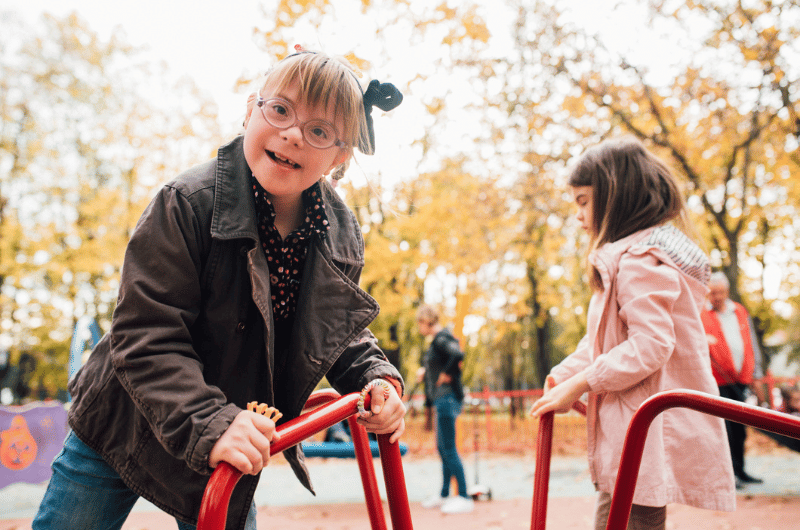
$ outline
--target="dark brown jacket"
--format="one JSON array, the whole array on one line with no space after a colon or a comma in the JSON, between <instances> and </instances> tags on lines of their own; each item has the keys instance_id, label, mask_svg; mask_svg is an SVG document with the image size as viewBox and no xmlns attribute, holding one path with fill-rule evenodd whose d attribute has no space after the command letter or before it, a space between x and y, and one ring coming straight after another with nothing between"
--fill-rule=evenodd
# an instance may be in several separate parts
<instances>
[{"instance_id":1,"label":"dark brown jacket","mask_svg":"<svg viewBox=\"0 0 800 530\"><path fill-rule=\"evenodd\" d=\"M356 218L326 183L322 187L330 228L326 238L315 237L310 243L291 341L291 352L283 366L275 366L269 272L264 253L260 249L248 169L242 150L241 136L219 150L217 158L186 172L162 188L141 217L126 251L118 300L111 327L68 387L73 397L68 421L80 439L104 457L132 490L177 518L195 524L205 484L209 478L208 455L215 442L249 401L269 402L284 413L284 421L298 416L310 394L324 376L339 393L358 391L372 379L386 375L401 380L400 375L388 362L367 327L380 311L377 302L357 286L364 261L364 245ZM245 475L232 496L227 528L242 528L259 478ZM301 482L313 492L301 451L295 447L284 453Z\"/></svg>"}]
</instances>

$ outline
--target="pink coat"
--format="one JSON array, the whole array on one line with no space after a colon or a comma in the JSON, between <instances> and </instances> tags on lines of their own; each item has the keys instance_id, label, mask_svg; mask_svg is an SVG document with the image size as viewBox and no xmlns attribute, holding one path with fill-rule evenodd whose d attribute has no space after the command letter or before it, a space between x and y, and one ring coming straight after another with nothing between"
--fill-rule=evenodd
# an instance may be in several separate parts
<instances>
[{"instance_id":1,"label":"pink coat","mask_svg":"<svg viewBox=\"0 0 800 530\"><path fill-rule=\"evenodd\" d=\"M592 297L588 313L587 332L575 351L550 372L558 383L589 367L587 380L591 388L587 415L589 467L592 479L599 491L613 494L624 438L632 416L642 402L660 391L680 388L697 390L718 396L718 389L712 374L707 343L700 316L707 292L706 284L710 270L705 254L675 227L663 226L644 230L598 249L590 256L592 264L599 270L605 289ZM735 486L724 423L720 418L683 408L675 408L658 415L649 429L633 503L646 506L663 506L672 503L723 511L735 511Z\"/></svg>"}]
</instances>

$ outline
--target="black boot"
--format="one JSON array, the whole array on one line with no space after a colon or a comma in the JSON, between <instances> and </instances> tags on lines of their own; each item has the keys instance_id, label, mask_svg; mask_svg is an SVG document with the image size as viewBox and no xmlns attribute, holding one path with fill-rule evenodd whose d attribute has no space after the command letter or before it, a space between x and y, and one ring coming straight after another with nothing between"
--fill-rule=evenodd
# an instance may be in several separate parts
<instances>
[{"instance_id":1,"label":"black boot","mask_svg":"<svg viewBox=\"0 0 800 530\"><path fill-rule=\"evenodd\" d=\"M748 483L757 484L763 483L762 479L750 476L750 475L743 471L736 474L736 478L737 478L744 483Z\"/></svg>"}]
</instances>

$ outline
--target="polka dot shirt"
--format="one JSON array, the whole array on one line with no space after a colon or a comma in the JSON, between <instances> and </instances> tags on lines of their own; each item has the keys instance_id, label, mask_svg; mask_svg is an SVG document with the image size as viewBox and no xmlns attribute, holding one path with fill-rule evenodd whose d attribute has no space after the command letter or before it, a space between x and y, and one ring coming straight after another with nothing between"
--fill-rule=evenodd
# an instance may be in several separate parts
<instances>
[{"instance_id":1,"label":"polka dot shirt","mask_svg":"<svg viewBox=\"0 0 800 530\"><path fill-rule=\"evenodd\" d=\"M306 213L305 220L298 229L289 234L283 239L274 224L275 214L274 208L262 187L252 175L251 184L256 206L257 223L261 246L266 256L270 272L271 294L274 321L277 325L283 323L291 324L296 310L305 260L311 238L314 234L322 238L326 237L329 225L321 194L320 183L316 183L302 193L302 198Z\"/></svg>"}]
</instances>

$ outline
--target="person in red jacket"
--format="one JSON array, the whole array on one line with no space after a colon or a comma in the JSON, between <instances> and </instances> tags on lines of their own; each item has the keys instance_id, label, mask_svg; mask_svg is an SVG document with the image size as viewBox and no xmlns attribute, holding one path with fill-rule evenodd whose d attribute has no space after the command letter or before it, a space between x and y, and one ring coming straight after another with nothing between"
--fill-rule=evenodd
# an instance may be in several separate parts
<instances>
[{"instance_id":1,"label":"person in red jacket","mask_svg":"<svg viewBox=\"0 0 800 530\"><path fill-rule=\"evenodd\" d=\"M761 403L763 401L760 390L753 382L762 377L761 360L761 352L751 317L742 305L729 299L730 282L724 273L717 272L712 274L708 284L709 290L708 296L710 307L703 311L701 316L708 340L713 374L716 380L721 396L741 402L745 401L748 388L755 392ZM737 488L741 488L746 483L760 483L764 481L747 474L744 469L744 450L746 431L743 424L725 420Z\"/></svg>"}]
</instances>

